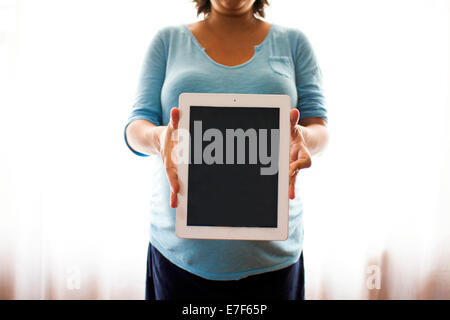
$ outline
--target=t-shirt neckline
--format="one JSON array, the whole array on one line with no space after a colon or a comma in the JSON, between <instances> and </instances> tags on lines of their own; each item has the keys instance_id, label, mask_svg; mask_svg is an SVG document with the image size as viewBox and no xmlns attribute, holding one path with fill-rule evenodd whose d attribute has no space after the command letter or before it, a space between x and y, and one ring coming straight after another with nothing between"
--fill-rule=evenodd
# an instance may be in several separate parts
<instances>
[{"instance_id":1,"label":"t-shirt neckline","mask_svg":"<svg viewBox=\"0 0 450 320\"><path fill-rule=\"evenodd\" d=\"M271 25L268 33L264 39L260 44L254 46L254 53L252 57L250 59L243 63L238 65L230 66L225 65L217 62L210 57L206 52L204 47L201 46L201 45L193 34L189 28L187 24L183 24L183 26L189 36L196 46L196 47L200 49L202 53L209 61L218 66L227 69L234 69L243 67L251 63L256 57L266 43L268 42L272 35L274 27L274 26L273 22Z\"/></svg>"}]
</instances>

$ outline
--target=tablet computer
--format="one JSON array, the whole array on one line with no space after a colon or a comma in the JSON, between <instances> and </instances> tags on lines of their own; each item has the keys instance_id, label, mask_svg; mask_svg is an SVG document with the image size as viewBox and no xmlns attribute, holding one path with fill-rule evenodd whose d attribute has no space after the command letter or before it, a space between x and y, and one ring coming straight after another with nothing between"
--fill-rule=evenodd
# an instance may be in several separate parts
<instances>
[{"instance_id":1,"label":"tablet computer","mask_svg":"<svg viewBox=\"0 0 450 320\"><path fill-rule=\"evenodd\" d=\"M289 119L290 98L286 95L190 93L182 93L179 97L180 117L178 135L178 177L180 184L176 214L176 236L183 238L244 240L285 240L288 236L289 206L288 192L290 123Z\"/></svg>"}]
</instances>

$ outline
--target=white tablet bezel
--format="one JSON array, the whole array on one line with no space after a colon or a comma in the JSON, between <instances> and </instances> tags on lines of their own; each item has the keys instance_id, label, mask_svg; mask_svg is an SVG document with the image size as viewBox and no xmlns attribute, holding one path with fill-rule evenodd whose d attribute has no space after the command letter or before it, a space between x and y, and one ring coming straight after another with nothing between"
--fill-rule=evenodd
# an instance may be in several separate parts
<instances>
[{"instance_id":1,"label":"white tablet bezel","mask_svg":"<svg viewBox=\"0 0 450 320\"><path fill-rule=\"evenodd\" d=\"M178 203L176 211L176 235L181 238L200 239L256 240L286 240L288 236L289 208L288 192L290 125L290 97L286 95L240 94L187 93L182 93L179 97L180 118L179 128L189 131L190 106L229 107L256 107L279 108L280 130L278 185L278 219L276 228L264 227L241 227L187 226L187 208L188 176L189 164L181 162L178 165L178 177L180 185L180 191L178 195ZM180 146L185 150L189 150L189 139L180 139Z\"/></svg>"}]
</instances>

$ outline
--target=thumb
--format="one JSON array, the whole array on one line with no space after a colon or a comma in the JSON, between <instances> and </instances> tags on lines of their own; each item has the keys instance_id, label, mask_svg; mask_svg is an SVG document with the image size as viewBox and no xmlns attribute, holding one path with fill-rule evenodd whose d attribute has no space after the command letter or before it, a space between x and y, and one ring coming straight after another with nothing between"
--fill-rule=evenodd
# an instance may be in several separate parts
<instances>
[{"instance_id":1,"label":"thumb","mask_svg":"<svg viewBox=\"0 0 450 320\"><path fill-rule=\"evenodd\" d=\"M170 123L172 127L174 130L178 129L178 125L180 116L180 110L176 107L175 107L171 109L170 116Z\"/></svg>"},{"instance_id":2,"label":"thumb","mask_svg":"<svg viewBox=\"0 0 450 320\"><path fill-rule=\"evenodd\" d=\"M299 120L299 112L297 108L295 108L290 111L290 122L291 132L292 132L294 128L297 124Z\"/></svg>"}]
</instances>

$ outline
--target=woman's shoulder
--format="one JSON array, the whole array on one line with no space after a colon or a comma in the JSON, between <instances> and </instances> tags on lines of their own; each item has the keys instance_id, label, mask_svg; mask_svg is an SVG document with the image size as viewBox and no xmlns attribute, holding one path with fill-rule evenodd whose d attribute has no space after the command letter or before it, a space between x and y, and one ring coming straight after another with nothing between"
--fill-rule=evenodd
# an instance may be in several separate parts
<instances>
[{"instance_id":1,"label":"woman's shoulder","mask_svg":"<svg viewBox=\"0 0 450 320\"><path fill-rule=\"evenodd\" d=\"M276 36L273 38L278 39L284 43L288 42L288 45L291 49L293 56L299 56L299 55L312 52L312 47L311 43L309 39L304 32L300 29L295 27L285 26L274 24L274 29Z\"/></svg>"},{"instance_id":2,"label":"woman's shoulder","mask_svg":"<svg viewBox=\"0 0 450 320\"><path fill-rule=\"evenodd\" d=\"M150 37L150 46L157 46L161 48L161 50L165 50L167 56L170 47L182 46L183 42L186 38L186 31L187 29L184 24L179 24L177 25L168 25L157 28Z\"/></svg>"},{"instance_id":3,"label":"woman's shoulder","mask_svg":"<svg viewBox=\"0 0 450 320\"><path fill-rule=\"evenodd\" d=\"M288 38L291 43L306 42L308 41L308 39L304 32L300 29L296 27L287 26L281 25L277 23L272 23L272 26L274 30L274 33L283 38Z\"/></svg>"},{"instance_id":4,"label":"woman's shoulder","mask_svg":"<svg viewBox=\"0 0 450 320\"><path fill-rule=\"evenodd\" d=\"M177 24L175 25L168 25L158 28L156 32L156 35L164 40L184 34L186 31L186 24Z\"/></svg>"}]
</instances>

